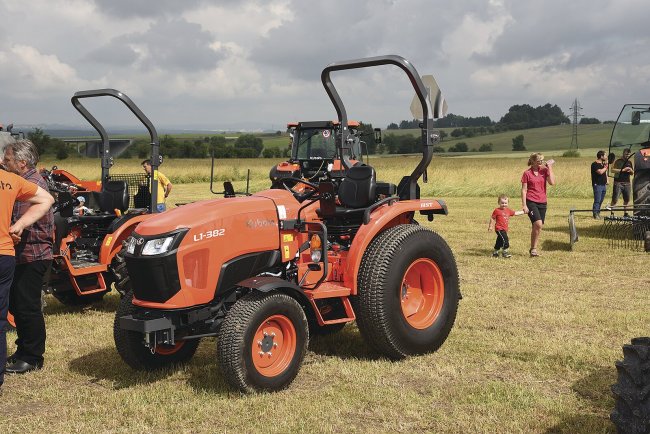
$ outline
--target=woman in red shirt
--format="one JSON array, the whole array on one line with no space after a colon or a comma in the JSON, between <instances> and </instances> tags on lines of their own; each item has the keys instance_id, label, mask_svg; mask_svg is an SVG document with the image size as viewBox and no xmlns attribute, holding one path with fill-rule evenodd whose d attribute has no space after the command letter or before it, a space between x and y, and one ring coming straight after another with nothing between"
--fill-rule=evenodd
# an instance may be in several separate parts
<instances>
[{"instance_id":1,"label":"woman in red shirt","mask_svg":"<svg viewBox=\"0 0 650 434\"><path fill-rule=\"evenodd\" d=\"M523 211L528 214L532 224L530 256L535 257L539 256L537 248L542 228L544 223L547 206L546 184L555 185L555 178L552 167L554 160L544 161L544 156L540 153L534 153L529 156L528 164L529 168L524 172L521 179L522 187L521 194Z\"/></svg>"}]
</instances>

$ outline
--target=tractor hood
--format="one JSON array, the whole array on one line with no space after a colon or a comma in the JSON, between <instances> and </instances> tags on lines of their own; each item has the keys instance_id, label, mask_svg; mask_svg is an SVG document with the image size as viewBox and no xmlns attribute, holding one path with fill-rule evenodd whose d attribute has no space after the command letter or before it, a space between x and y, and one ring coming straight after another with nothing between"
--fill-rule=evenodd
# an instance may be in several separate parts
<instances>
[{"instance_id":1,"label":"tractor hood","mask_svg":"<svg viewBox=\"0 0 650 434\"><path fill-rule=\"evenodd\" d=\"M278 218L276 206L273 200L264 197L248 196L250 197L223 198L208 200L184 205L157 215L140 224L136 230L137 234L146 237L165 234L181 229L189 229L184 244L188 241L201 241L208 238L212 238L212 233L229 238L236 236L251 237L257 237L262 233L272 233L277 240L278 234Z\"/></svg>"}]
</instances>

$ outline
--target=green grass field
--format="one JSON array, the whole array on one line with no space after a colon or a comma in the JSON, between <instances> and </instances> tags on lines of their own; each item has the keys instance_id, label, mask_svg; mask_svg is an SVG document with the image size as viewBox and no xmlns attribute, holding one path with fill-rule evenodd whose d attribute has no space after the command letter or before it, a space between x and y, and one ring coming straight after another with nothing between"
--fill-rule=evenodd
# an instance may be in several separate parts
<instances>
[{"instance_id":1,"label":"green grass field","mask_svg":"<svg viewBox=\"0 0 650 434\"><path fill-rule=\"evenodd\" d=\"M204 339L188 366L148 374L131 371L119 358L112 341L112 325L118 298L114 293L89 308L71 310L47 295L45 311L48 333L45 369L28 375L6 377L0 423L4 432L278 432L405 432L559 432L574 433L613 432L608 416L613 404L609 388L616 378L614 361L621 358L621 346L632 337L648 335L650 300L646 293L648 254L626 249L613 249L599 234L600 222L582 216L577 219L581 240L570 252L566 217L570 208L590 208L589 164L592 158L556 159L557 187L550 187L549 212L541 240L541 258L527 257L530 223L525 216L510 219L511 259L490 257L495 235L486 229L499 192L510 193L512 207L518 207L519 180L527 158L526 152L519 158L435 158L429 170L429 184L422 184L422 195L445 199L450 215L420 222L441 234L449 242L458 263L463 297L451 336L438 352L397 362L382 359L368 349L353 323L336 335L312 340L303 367L290 389L278 393L242 396L228 389L216 364L215 339ZM175 184L170 201L184 202L212 197L208 190L209 161L168 160L161 169ZM243 188L247 166L252 168L252 190L266 188L271 159L218 161L218 179L235 179L237 189ZM380 179L395 182L415 166L414 157L371 158ZM98 167L72 160L70 170L93 176ZM137 160L124 166L124 171L138 171ZM11 354L15 334L7 335Z\"/></svg>"}]
</instances>

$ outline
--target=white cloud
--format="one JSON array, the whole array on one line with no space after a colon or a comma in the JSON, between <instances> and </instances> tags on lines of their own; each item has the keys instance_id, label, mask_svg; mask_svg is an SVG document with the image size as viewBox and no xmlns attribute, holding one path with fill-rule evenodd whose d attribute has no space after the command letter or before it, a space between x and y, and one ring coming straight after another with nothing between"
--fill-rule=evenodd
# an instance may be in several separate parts
<instances>
[{"instance_id":1,"label":"white cloud","mask_svg":"<svg viewBox=\"0 0 650 434\"><path fill-rule=\"evenodd\" d=\"M57 56L40 53L36 48L22 45L14 45L6 51L0 53L0 68L2 72L4 85L10 84L12 91L26 97L35 97L43 93L51 93L58 94L64 89L76 89L96 86L102 83L102 78L90 81L81 79L74 68L60 61Z\"/></svg>"}]
</instances>

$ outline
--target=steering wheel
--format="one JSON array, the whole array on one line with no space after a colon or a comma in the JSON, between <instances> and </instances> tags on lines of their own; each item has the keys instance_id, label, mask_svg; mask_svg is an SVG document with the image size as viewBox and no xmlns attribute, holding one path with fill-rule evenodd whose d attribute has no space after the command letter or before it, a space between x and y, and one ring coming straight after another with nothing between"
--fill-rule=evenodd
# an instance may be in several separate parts
<instances>
[{"instance_id":1,"label":"steering wheel","mask_svg":"<svg viewBox=\"0 0 650 434\"><path fill-rule=\"evenodd\" d=\"M287 177L280 180L285 188L293 194L295 198L301 202L311 197L318 192L318 185L300 178L292 177ZM305 185L311 189L305 193L302 193L295 190L286 183L286 181L292 181L297 183L301 183Z\"/></svg>"}]
</instances>

